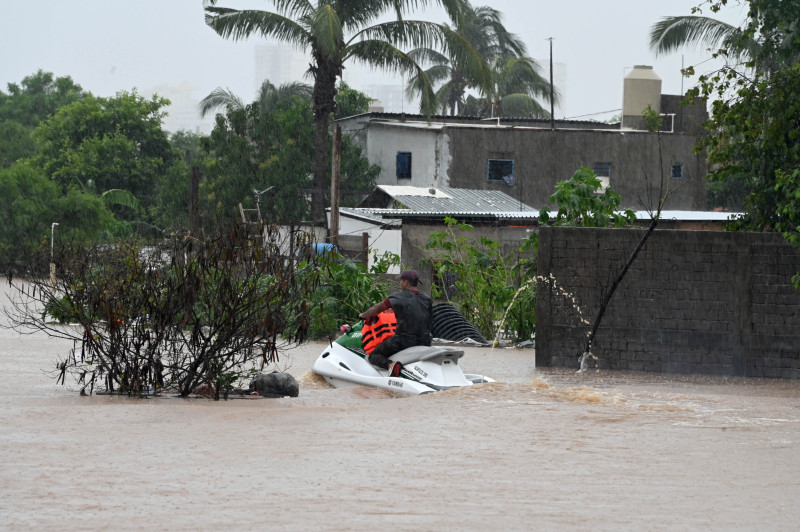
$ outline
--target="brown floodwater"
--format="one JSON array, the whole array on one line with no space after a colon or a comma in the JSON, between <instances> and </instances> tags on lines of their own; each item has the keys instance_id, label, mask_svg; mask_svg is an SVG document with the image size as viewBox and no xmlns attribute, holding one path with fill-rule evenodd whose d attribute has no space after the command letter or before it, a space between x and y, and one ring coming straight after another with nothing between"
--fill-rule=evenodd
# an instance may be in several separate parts
<instances>
[{"instance_id":1,"label":"brown floodwater","mask_svg":"<svg viewBox=\"0 0 800 532\"><path fill-rule=\"evenodd\" d=\"M133 398L98 395L80 397L73 386L59 386L51 374L56 361L72 344L38 334L24 336L0 328L0 530L62 529L73 530L200 530L223 529L274 530L589 530L798 530L800 518L800 383L784 381L535 368L533 350L465 347L464 371L492 376L499 382L414 397L368 388L334 389L309 371L323 343L312 343L283 354L279 368L293 374L301 384L300 397L277 399L250 398L216 402L201 398Z\"/></svg>"}]
</instances>

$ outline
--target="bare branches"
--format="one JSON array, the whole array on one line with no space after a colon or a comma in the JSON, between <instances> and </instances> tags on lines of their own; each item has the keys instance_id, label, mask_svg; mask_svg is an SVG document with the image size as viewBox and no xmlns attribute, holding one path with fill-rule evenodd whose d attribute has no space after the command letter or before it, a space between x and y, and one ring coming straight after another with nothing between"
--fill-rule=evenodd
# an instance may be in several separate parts
<instances>
[{"instance_id":1,"label":"bare branches","mask_svg":"<svg viewBox=\"0 0 800 532\"><path fill-rule=\"evenodd\" d=\"M65 245L56 256L56 284L41 276L30 276L24 284L19 284L8 314L12 327L19 331L43 331L52 336L71 339L75 346L59 364L57 378L63 384L68 373L88 394L102 381L107 391L138 395L165 388L185 396L204 384L215 390L217 399L250 371L278 360L279 349L304 341L309 327L307 296L317 283L317 268L303 262L300 267L281 251L290 247L278 231L269 227L252 239L237 228L206 242L172 236L155 248L141 248L132 242L88 248Z\"/></svg>"}]
</instances>

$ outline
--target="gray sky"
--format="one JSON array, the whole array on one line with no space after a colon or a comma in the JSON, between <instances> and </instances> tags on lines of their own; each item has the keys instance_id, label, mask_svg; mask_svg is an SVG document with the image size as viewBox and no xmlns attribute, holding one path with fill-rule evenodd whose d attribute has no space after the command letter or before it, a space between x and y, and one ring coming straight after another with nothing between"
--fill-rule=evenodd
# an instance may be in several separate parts
<instances>
[{"instance_id":1,"label":"gray sky","mask_svg":"<svg viewBox=\"0 0 800 532\"><path fill-rule=\"evenodd\" d=\"M62 77L68 75L85 89L99 96L110 96L121 90L136 89L146 97L155 92L171 99L185 114L194 112L196 102L218 86L227 87L247 101L253 99L255 83L254 46L268 42L260 38L237 42L222 39L205 25L201 0L0 0L0 14L5 24L0 36L0 87L5 93L8 83L17 82L41 68ZM623 76L636 64L652 65L662 80L662 93L678 94L694 81L680 78L681 65L698 65L697 72L707 72L717 67L704 49L655 59L648 48L650 26L664 16L687 14L703 0L563 0L559 2L528 0L473 0L473 5L490 5L503 13L506 27L524 39L531 57L546 61L550 55L548 37L553 37L553 62L564 65L567 86L562 89L562 104L556 118L606 119L621 107ZM218 5L227 7L273 9L272 3L266 0L220 0ZM746 8L735 5L713 17L738 25L746 16ZM434 10L407 17L446 22L443 11ZM381 72L372 72L368 78L375 82L397 83L396 78ZM549 75L549 64L543 63L545 75ZM200 129L208 129L208 119Z\"/></svg>"}]
</instances>

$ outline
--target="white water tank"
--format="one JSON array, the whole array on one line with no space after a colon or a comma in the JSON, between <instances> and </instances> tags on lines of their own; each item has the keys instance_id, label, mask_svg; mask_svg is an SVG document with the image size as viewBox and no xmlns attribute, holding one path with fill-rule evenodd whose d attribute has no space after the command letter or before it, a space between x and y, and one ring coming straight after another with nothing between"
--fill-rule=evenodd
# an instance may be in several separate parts
<instances>
[{"instance_id":1,"label":"white water tank","mask_svg":"<svg viewBox=\"0 0 800 532\"><path fill-rule=\"evenodd\" d=\"M645 129L642 117L643 112L649 105L655 112L660 112L662 80L654 71L652 66L637 65L624 77L622 117L622 128Z\"/></svg>"}]
</instances>

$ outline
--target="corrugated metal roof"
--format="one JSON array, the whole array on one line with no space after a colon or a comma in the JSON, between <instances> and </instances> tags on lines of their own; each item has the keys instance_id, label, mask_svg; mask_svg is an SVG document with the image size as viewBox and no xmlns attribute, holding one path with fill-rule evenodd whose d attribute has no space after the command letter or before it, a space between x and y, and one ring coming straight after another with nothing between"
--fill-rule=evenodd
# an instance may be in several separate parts
<instances>
[{"instance_id":1,"label":"corrugated metal roof","mask_svg":"<svg viewBox=\"0 0 800 532\"><path fill-rule=\"evenodd\" d=\"M384 216L390 218L441 218L445 216L479 218L506 219L538 219L539 215L539 210L519 211L481 211L467 210L463 211L447 210L425 211L420 210L402 209L359 208L358 210L362 210L375 215Z\"/></svg>"},{"instance_id":2,"label":"corrugated metal roof","mask_svg":"<svg viewBox=\"0 0 800 532\"><path fill-rule=\"evenodd\" d=\"M705 211L671 210L664 210L661 214L661 220L692 221L724 221L741 216L743 213L733 212ZM638 220L646 220L651 218L649 211L635 211L635 215Z\"/></svg>"},{"instance_id":3,"label":"corrugated metal roof","mask_svg":"<svg viewBox=\"0 0 800 532\"><path fill-rule=\"evenodd\" d=\"M485 215L497 215L501 213L525 213L529 216L532 212L538 217L538 209L529 206L503 192L496 190L481 190L461 189L442 187L436 188L384 185L377 185L383 192L415 214L422 215L426 213L433 214L463 214L476 215L481 212Z\"/></svg>"}]
</instances>

